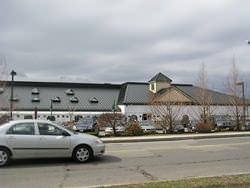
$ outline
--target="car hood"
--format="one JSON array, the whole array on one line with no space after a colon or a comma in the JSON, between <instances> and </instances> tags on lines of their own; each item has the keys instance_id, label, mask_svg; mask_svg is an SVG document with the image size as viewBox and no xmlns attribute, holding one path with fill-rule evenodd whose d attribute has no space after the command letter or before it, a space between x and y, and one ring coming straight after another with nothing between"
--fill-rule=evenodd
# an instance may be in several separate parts
<instances>
[{"instance_id":1,"label":"car hood","mask_svg":"<svg viewBox=\"0 0 250 188\"><path fill-rule=\"evenodd\" d=\"M141 125L141 128L148 129L155 129L155 127L150 125Z\"/></svg>"},{"instance_id":2,"label":"car hood","mask_svg":"<svg viewBox=\"0 0 250 188\"><path fill-rule=\"evenodd\" d=\"M78 133L80 134L76 134L75 136L80 138L84 138L93 139L91 140L100 139L98 137L91 135L83 133Z\"/></svg>"},{"instance_id":3,"label":"car hood","mask_svg":"<svg viewBox=\"0 0 250 188\"><path fill-rule=\"evenodd\" d=\"M87 127L91 125L87 124L77 124L74 126L79 127Z\"/></svg>"}]
</instances>

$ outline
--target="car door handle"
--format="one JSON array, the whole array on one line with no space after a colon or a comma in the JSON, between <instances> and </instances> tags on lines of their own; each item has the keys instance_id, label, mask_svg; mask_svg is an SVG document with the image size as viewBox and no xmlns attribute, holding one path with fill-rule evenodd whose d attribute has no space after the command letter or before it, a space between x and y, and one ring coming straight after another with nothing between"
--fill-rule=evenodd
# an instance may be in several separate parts
<instances>
[{"instance_id":1,"label":"car door handle","mask_svg":"<svg viewBox=\"0 0 250 188\"><path fill-rule=\"evenodd\" d=\"M46 138L44 137L40 137L40 140L46 140Z\"/></svg>"},{"instance_id":2,"label":"car door handle","mask_svg":"<svg viewBox=\"0 0 250 188\"><path fill-rule=\"evenodd\" d=\"M10 140L14 140L17 139L13 136L9 136L8 139Z\"/></svg>"}]
</instances>

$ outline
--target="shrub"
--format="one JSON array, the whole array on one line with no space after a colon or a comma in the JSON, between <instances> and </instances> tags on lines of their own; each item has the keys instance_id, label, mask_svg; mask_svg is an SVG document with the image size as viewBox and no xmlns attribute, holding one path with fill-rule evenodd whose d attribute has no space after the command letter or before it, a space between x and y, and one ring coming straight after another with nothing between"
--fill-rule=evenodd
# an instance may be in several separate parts
<instances>
[{"instance_id":1,"label":"shrub","mask_svg":"<svg viewBox=\"0 0 250 188\"><path fill-rule=\"evenodd\" d=\"M181 124L185 127L187 127L188 126L190 122L189 117L188 115L183 115L182 117Z\"/></svg>"},{"instance_id":2,"label":"shrub","mask_svg":"<svg viewBox=\"0 0 250 188\"><path fill-rule=\"evenodd\" d=\"M143 135L143 131L140 126L138 122L132 122L126 129L125 131L127 135L132 136L136 136Z\"/></svg>"},{"instance_id":3,"label":"shrub","mask_svg":"<svg viewBox=\"0 0 250 188\"><path fill-rule=\"evenodd\" d=\"M1 116L0 119L0 125L1 125L9 121L10 120L10 116L6 114L5 114Z\"/></svg>"},{"instance_id":4,"label":"shrub","mask_svg":"<svg viewBox=\"0 0 250 188\"><path fill-rule=\"evenodd\" d=\"M213 127L212 124L207 123L199 122L196 127L196 131L200 133L210 133L211 132Z\"/></svg>"}]
</instances>

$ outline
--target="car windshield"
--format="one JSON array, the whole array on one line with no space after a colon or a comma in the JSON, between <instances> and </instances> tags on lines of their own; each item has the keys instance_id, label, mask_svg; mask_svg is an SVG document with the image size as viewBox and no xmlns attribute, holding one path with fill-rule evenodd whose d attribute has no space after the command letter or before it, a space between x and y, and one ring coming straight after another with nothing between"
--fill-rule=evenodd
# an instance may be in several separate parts
<instances>
[{"instance_id":1,"label":"car windshield","mask_svg":"<svg viewBox=\"0 0 250 188\"><path fill-rule=\"evenodd\" d=\"M219 116L215 117L216 121L230 121L231 120L229 116Z\"/></svg>"},{"instance_id":2,"label":"car windshield","mask_svg":"<svg viewBox=\"0 0 250 188\"><path fill-rule=\"evenodd\" d=\"M92 119L86 118L81 120L80 119L79 123L86 124L90 124L94 121Z\"/></svg>"},{"instance_id":3,"label":"car windshield","mask_svg":"<svg viewBox=\"0 0 250 188\"><path fill-rule=\"evenodd\" d=\"M143 121L139 123L141 124L139 125L144 126L153 126L153 123L149 121Z\"/></svg>"}]
</instances>

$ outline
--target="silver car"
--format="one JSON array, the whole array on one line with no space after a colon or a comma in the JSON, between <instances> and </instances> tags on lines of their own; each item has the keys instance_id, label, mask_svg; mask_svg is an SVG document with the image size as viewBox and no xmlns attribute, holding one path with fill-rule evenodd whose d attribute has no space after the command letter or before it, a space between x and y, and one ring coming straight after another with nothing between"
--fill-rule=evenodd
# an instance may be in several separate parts
<instances>
[{"instance_id":1,"label":"silver car","mask_svg":"<svg viewBox=\"0 0 250 188\"><path fill-rule=\"evenodd\" d=\"M6 165L11 159L32 158L49 158L68 157L72 157L75 161L80 162L85 162L91 160L93 157L101 155L105 152L105 146L103 142L97 137L85 134L77 134L70 131L64 128L49 121L39 120L21 120L17 121L11 121L0 126L0 166Z\"/></svg>"}]
</instances>

